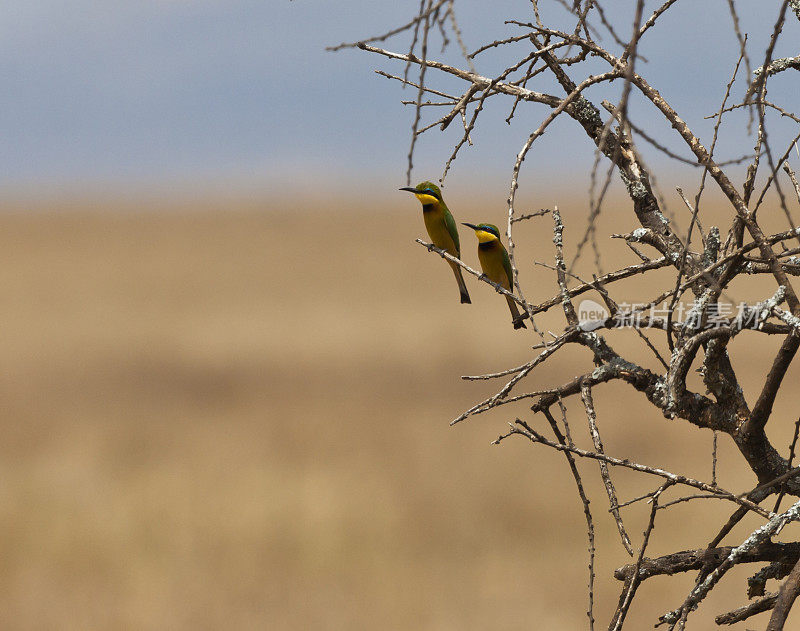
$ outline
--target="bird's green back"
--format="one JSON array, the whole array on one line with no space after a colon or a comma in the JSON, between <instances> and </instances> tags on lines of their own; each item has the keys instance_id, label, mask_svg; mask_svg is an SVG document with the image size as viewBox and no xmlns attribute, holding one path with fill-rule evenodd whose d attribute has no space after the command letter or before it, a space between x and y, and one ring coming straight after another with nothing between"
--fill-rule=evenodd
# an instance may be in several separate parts
<instances>
[{"instance_id":1,"label":"bird's green back","mask_svg":"<svg viewBox=\"0 0 800 631\"><path fill-rule=\"evenodd\" d=\"M501 242L498 242L500 247L502 251L503 265L508 278L509 284L513 291L514 284L513 281L513 272L511 267L510 258L507 251Z\"/></svg>"},{"instance_id":2,"label":"bird's green back","mask_svg":"<svg viewBox=\"0 0 800 631\"><path fill-rule=\"evenodd\" d=\"M455 245L458 255L457 255L460 259L460 242L456 223L452 215L442 199L441 204L443 210L445 225Z\"/></svg>"}]
</instances>

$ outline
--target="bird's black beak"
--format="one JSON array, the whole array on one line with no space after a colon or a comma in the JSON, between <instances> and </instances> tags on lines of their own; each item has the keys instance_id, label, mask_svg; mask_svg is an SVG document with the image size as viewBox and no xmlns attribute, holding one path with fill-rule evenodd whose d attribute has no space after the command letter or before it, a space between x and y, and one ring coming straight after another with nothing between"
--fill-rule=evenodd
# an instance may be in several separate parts
<instances>
[{"instance_id":1,"label":"bird's black beak","mask_svg":"<svg viewBox=\"0 0 800 631\"><path fill-rule=\"evenodd\" d=\"M462 225L464 225L473 229L474 230L478 230L478 226L474 225L470 223L462 223Z\"/></svg>"},{"instance_id":2,"label":"bird's black beak","mask_svg":"<svg viewBox=\"0 0 800 631\"><path fill-rule=\"evenodd\" d=\"M412 187L403 187L398 189L398 190L405 191L414 192L414 193L418 192L416 188Z\"/></svg>"}]
</instances>

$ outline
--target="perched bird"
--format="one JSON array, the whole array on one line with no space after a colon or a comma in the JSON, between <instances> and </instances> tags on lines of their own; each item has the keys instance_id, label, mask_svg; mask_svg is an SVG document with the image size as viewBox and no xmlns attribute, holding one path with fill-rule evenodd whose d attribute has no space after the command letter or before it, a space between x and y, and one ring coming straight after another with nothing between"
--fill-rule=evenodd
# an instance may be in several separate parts
<instances>
[{"instance_id":1,"label":"perched bird","mask_svg":"<svg viewBox=\"0 0 800 631\"><path fill-rule=\"evenodd\" d=\"M398 190L413 192L422 205L424 222L429 236L433 244L456 258L460 258L460 246L457 226L443 199L439 187L428 181L420 182L416 187L403 187ZM458 265L448 261L455 275L461 295L461 303L471 303L470 297L465 284L461 269Z\"/></svg>"},{"instance_id":2,"label":"perched bird","mask_svg":"<svg viewBox=\"0 0 800 631\"><path fill-rule=\"evenodd\" d=\"M494 225L486 223L475 225L468 223L463 223L473 229L479 242L478 247L478 257L484 275L490 280L500 285L508 291L512 291L513 278L509 256L501 241L498 228ZM505 296L512 315L514 329L526 328L515 301L510 296Z\"/></svg>"}]
</instances>

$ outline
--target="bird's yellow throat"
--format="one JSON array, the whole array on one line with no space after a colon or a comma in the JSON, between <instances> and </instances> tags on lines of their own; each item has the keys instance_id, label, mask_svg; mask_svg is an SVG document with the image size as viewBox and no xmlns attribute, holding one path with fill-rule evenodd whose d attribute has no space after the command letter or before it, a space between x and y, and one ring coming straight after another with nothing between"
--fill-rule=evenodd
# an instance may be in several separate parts
<instances>
[{"instance_id":1,"label":"bird's yellow throat","mask_svg":"<svg viewBox=\"0 0 800 631\"><path fill-rule=\"evenodd\" d=\"M485 243L494 241L498 241L497 236L489 232L482 230L476 230L475 233L480 243Z\"/></svg>"},{"instance_id":2,"label":"bird's yellow throat","mask_svg":"<svg viewBox=\"0 0 800 631\"><path fill-rule=\"evenodd\" d=\"M436 204L439 200L435 197L431 195L420 193L415 193L415 195L420 202L424 205Z\"/></svg>"}]
</instances>

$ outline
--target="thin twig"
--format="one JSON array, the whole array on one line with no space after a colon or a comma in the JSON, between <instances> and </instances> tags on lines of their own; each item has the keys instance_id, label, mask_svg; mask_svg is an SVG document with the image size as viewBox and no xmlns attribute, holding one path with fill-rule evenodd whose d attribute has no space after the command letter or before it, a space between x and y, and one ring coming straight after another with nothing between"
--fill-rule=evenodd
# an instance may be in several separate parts
<instances>
[{"instance_id":1,"label":"thin twig","mask_svg":"<svg viewBox=\"0 0 800 631\"><path fill-rule=\"evenodd\" d=\"M560 451L568 451L580 457L603 461L614 466L622 467L663 478L672 482L706 491L738 504L764 517L769 517L769 513L762 508L750 501L737 496L721 488L679 474L675 474L660 468L639 464L626 459L621 459L581 449L574 446L560 444L550 441L534 430L525 422L517 419L515 425L511 425L511 430L494 441L495 445L511 435L521 435L536 443L542 444Z\"/></svg>"},{"instance_id":2,"label":"thin twig","mask_svg":"<svg viewBox=\"0 0 800 631\"><path fill-rule=\"evenodd\" d=\"M600 473L609 499L610 509L617 526L623 546L632 557L633 551L630 539L627 533L617 506L618 502L615 489L609 473L607 464L603 461L599 460ZM587 415L589 429L595 449L598 454L604 454L602 441L597 426L595 409L590 386L586 384L581 387L581 396Z\"/></svg>"},{"instance_id":3,"label":"thin twig","mask_svg":"<svg viewBox=\"0 0 800 631\"><path fill-rule=\"evenodd\" d=\"M641 581L640 570L644 559L644 555L654 528L656 514L659 507L658 501L661 494L674 483L668 480L657 490L649 495L651 503L651 509L648 524L643 534L643 541L640 547L636 562L625 581L619 603L609 626L609 631L620 631Z\"/></svg>"},{"instance_id":4,"label":"thin twig","mask_svg":"<svg viewBox=\"0 0 800 631\"><path fill-rule=\"evenodd\" d=\"M800 432L800 416L795 423L794 432L790 446L789 455L787 465L791 470L795 454L795 450ZM780 492L776 500L773 510L773 512L777 513L781 502L786 492L786 485L782 483Z\"/></svg>"},{"instance_id":5,"label":"thin twig","mask_svg":"<svg viewBox=\"0 0 800 631\"><path fill-rule=\"evenodd\" d=\"M594 617L593 612L595 571L594 567L596 550L595 543L595 535L592 515L590 509L590 503L585 493L578 469L572 454L566 451L564 453L572 475L575 481L578 494L582 504L587 525L588 552L589 556L588 605L587 615L589 619L589 626L590 630L594 629ZM559 428L549 409L544 409L543 414L547 419L558 442L566 445L566 440ZM561 408L566 428L565 411L562 404Z\"/></svg>"}]
</instances>

